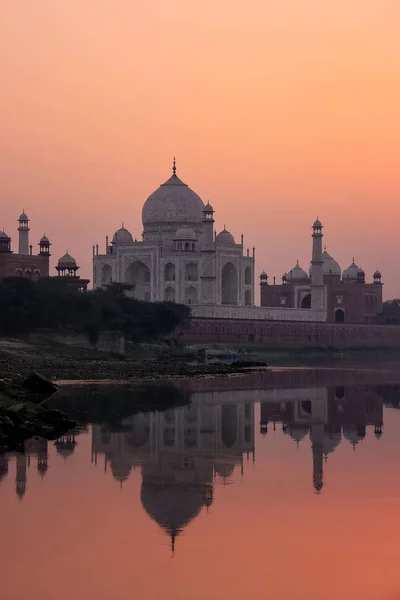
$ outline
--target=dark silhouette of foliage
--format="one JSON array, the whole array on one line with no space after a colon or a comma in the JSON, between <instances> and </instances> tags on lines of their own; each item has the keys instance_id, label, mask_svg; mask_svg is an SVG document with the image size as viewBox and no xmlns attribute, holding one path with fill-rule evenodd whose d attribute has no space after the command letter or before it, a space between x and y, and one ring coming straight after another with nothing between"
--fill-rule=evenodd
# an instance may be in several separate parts
<instances>
[{"instance_id":1,"label":"dark silhouette of foliage","mask_svg":"<svg viewBox=\"0 0 400 600\"><path fill-rule=\"evenodd\" d=\"M396 298L395 299L389 300L384 302L382 308L382 315L387 316L400 316L400 299Z\"/></svg>"},{"instance_id":2,"label":"dark silhouette of foliage","mask_svg":"<svg viewBox=\"0 0 400 600\"><path fill-rule=\"evenodd\" d=\"M94 343L102 330L118 330L123 332L128 339L135 341L160 338L171 333L179 326L183 325L190 316L190 310L188 306L167 302L151 303L137 300L129 296L131 287L123 284L111 284L104 289L83 293L65 285L61 278L43 279L36 283L24 278L7 278L0 281L0 334L5 335L30 332L39 328L69 328L77 332L84 332Z\"/></svg>"}]
</instances>

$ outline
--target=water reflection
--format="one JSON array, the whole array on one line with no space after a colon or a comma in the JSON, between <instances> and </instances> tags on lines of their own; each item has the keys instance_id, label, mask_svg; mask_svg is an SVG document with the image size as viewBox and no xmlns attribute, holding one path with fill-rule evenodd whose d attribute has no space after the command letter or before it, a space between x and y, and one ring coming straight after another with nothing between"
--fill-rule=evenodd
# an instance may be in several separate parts
<instances>
[{"instance_id":1,"label":"water reflection","mask_svg":"<svg viewBox=\"0 0 400 600\"><path fill-rule=\"evenodd\" d=\"M199 514L203 507L209 508L213 501L213 483L216 476L226 479L231 476L236 466L243 464L243 454L254 452L254 406L252 402L221 405L194 400L189 406L160 413L139 414L123 421L123 430L114 432L105 427L94 425L92 429L92 460L96 464L103 455L105 473L110 468L112 476L122 484L131 476L135 467L140 467L142 479L140 496L143 509L170 538L173 551L176 538L191 521Z\"/></svg>"},{"instance_id":2,"label":"water reflection","mask_svg":"<svg viewBox=\"0 0 400 600\"><path fill-rule=\"evenodd\" d=\"M33 438L25 443L25 453L0 455L0 482L9 475L10 463L15 462L15 492L21 501L26 493L29 469L36 468L42 479L49 469L49 447L53 446L56 453L66 461L75 452L81 433L91 433L91 462L122 485L131 477L141 477L140 500L145 513L169 536L173 550L178 536L199 514L203 508L208 509L213 504L215 480L229 482L237 466L243 475L243 457L255 459L255 401L244 401L250 393L198 392L192 394L191 404L161 412L139 413L123 419L116 425L84 424L69 432L54 443L38 438ZM272 432L292 439L296 447L309 442L312 467L312 486L319 495L324 485L324 469L330 455L343 443L350 443L354 450L367 435L373 435L378 439L383 435L383 404L399 408L399 387L392 385L387 387L343 386L337 387L262 389L251 395L260 402L260 445Z\"/></svg>"},{"instance_id":3,"label":"water reflection","mask_svg":"<svg viewBox=\"0 0 400 600\"><path fill-rule=\"evenodd\" d=\"M283 389L267 390L263 392L264 399L261 403L261 416L260 431L263 435L267 435L269 423L276 431L276 424L281 422L283 434L290 436L298 446L305 437L310 436L313 463L313 485L316 492L320 493L323 487L324 464L344 438L355 448L358 443L364 439L367 434L367 426L372 426L375 437L380 438L382 434L383 416L383 393L379 388L351 387L346 388L342 386L333 388L295 389Z\"/></svg>"}]
</instances>

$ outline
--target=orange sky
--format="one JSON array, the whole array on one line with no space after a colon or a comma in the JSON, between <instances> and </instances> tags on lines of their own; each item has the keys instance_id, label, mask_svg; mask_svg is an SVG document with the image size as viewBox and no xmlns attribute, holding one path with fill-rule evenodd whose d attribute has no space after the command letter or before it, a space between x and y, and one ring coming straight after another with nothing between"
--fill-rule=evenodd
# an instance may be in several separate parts
<instances>
[{"instance_id":1,"label":"orange sky","mask_svg":"<svg viewBox=\"0 0 400 600\"><path fill-rule=\"evenodd\" d=\"M257 273L264 269L277 277L294 266L297 257L306 269L310 258L310 226L317 214L324 223L328 251L346 268L354 255L369 277L378 266L383 271L386 297L400 296L397 264L400 215L400 35L400 3L396 0L205 0L198 2L178 0L143 2L124 0L2 0L0 10L0 72L2 77L0 123L0 225L11 236L17 250L16 219L24 207L31 219L32 244L45 232L53 243L53 262L68 249L82 266L81 275L91 276L91 247L120 226L121 220L139 239L141 232L141 207L147 196L170 175L172 155L177 155L178 175L215 208L218 228L226 225L238 239L243 230L246 244L257 247Z\"/></svg>"}]
</instances>

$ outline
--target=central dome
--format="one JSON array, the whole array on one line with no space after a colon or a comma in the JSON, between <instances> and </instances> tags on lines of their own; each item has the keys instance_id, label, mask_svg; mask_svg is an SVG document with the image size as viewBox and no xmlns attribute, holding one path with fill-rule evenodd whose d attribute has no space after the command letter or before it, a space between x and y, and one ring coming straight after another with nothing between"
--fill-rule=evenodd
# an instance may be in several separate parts
<instances>
[{"instance_id":1,"label":"central dome","mask_svg":"<svg viewBox=\"0 0 400 600\"><path fill-rule=\"evenodd\" d=\"M142 211L142 217L143 225L145 229L154 225L161 226L168 223L175 224L200 224L203 219L204 204L199 196L177 177L175 165L173 171L173 175L154 192L149 196L144 205Z\"/></svg>"}]
</instances>

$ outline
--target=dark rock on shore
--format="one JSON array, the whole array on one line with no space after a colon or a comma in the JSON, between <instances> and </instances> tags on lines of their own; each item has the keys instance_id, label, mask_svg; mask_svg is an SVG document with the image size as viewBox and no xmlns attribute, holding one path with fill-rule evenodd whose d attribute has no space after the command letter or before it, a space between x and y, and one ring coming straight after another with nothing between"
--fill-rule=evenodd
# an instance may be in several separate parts
<instances>
[{"instance_id":1,"label":"dark rock on shore","mask_svg":"<svg viewBox=\"0 0 400 600\"><path fill-rule=\"evenodd\" d=\"M51 440L56 439L70 429L76 426L75 422L68 419L66 415L60 411L48 408L37 401L37 390L41 388L35 387L36 395L31 395L21 381L2 379L0 383L0 451L17 450L21 448L24 441L34 436L39 436ZM41 377L44 385L41 389L48 389L47 393L42 392L40 396L42 400L49 397L52 384Z\"/></svg>"},{"instance_id":2,"label":"dark rock on shore","mask_svg":"<svg viewBox=\"0 0 400 600\"><path fill-rule=\"evenodd\" d=\"M37 394L44 395L48 396L54 393L58 390L58 386L52 382L35 372L32 372L25 380L23 384L23 388L24 388L33 394Z\"/></svg>"}]
</instances>

